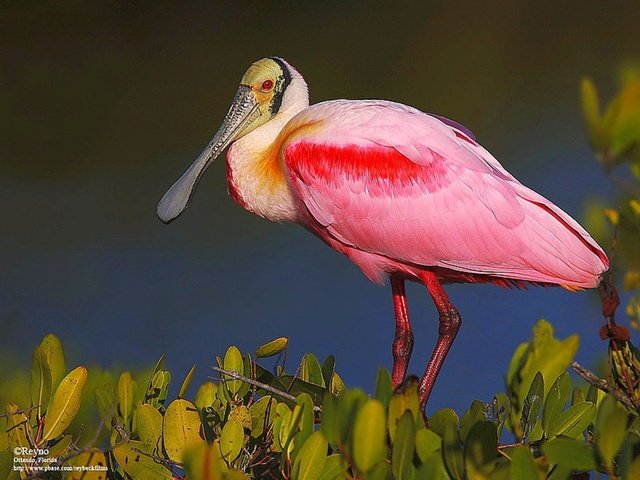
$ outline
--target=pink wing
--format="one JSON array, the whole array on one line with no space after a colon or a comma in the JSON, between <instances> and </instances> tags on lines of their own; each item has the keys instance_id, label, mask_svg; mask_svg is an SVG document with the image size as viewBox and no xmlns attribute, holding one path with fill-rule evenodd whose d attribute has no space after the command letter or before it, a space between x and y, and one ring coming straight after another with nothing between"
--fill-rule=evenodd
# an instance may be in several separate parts
<instances>
[{"instance_id":1,"label":"pink wing","mask_svg":"<svg viewBox=\"0 0 640 480\"><path fill-rule=\"evenodd\" d=\"M334 247L348 255L375 281L394 268L410 272L417 268L430 268L442 272L461 272L465 277L486 276L515 280L560 284L570 288L595 287L609 263L603 251L581 226L555 205L518 182L484 149L460 129L412 108L390 102L370 101L333 101L315 105L295 118L294 122L319 121L321 125L303 138L294 138L285 146L284 157L290 184L299 204L301 222Z\"/></svg>"}]
</instances>

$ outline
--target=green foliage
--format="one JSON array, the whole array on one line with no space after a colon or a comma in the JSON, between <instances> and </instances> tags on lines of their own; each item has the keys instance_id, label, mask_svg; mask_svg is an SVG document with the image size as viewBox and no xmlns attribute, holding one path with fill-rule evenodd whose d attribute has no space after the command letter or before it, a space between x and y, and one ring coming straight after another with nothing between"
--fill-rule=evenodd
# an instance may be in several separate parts
<instances>
[{"instance_id":1,"label":"green foliage","mask_svg":"<svg viewBox=\"0 0 640 480\"><path fill-rule=\"evenodd\" d=\"M460 417L451 409L439 410L426 422L419 408L417 379L410 378L394 392L386 370L378 373L373 399L359 389L332 390L335 364L333 357L321 364L313 354L305 354L298 368L299 376L288 375L279 363L272 374L232 346L217 363L224 366L219 382L206 381L198 388L192 401L186 397L193 369L186 376L176 398L164 405L170 376L160 360L146 381L136 382L128 371L121 374L113 384L95 388L96 406L110 435L102 450L91 444L81 447L68 431L80 404L88 370L80 366L68 373L63 371L46 407L22 409L13 402L6 407L6 427L0 433L0 476L10 474L13 447L47 448L68 467L108 467L116 479L154 480L186 475L189 480L271 478L298 480L382 479L417 480L424 478L449 479L568 479L573 473L598 471L628 479L639 469L640 421L612 396L600 396L573 386L566 370L578 343L576 338L556 339L550 324L542 320L534 327L532 340L516 348L506 379L506 393L498 393L490 404L475 400ZM33 398L42 398L42 378L49 378L49 363L37 347L33 359ZM101 478L95 470L90 477L72 473L66 478ZM252 372L271 382L263 386ZM292 397L282 385L299 391ZM57 479L53 473L39 478ZM35 459L27 468L38 466Z\"/></svg>"}]
</instances>

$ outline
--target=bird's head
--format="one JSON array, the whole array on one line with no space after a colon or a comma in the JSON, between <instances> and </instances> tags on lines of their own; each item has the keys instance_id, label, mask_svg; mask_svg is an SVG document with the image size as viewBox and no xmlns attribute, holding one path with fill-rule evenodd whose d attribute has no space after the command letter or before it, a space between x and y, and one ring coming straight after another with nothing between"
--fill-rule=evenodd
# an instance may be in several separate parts
<instances>
[{"instance_id":1,"label":"bird's head","mask_svg":"<svg viewBox=\"0 0 640 480\"><path fill-rule=\"evenodd\" d=\"M220 127L207 146L189 168L164 195L157 208L157 214L162 222L169 223L180 215L188 205L196 186L205 170L222 152L230 144L269 122L287 107L287 103L292 103L287 97L293 97L290 86L294 77L300 84L306 96L306 85L297 71L283 60L276 56L259 60L253 63L244 74L232 103Z\"/></svg>"}]
</instances>

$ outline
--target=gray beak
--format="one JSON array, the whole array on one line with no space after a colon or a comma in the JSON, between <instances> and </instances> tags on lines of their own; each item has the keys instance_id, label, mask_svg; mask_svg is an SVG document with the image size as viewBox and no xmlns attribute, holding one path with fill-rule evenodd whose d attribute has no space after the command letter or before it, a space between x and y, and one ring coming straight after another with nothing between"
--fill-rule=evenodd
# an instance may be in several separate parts
<instances>
[{"instance_id":1,"label":"gray beak","mask_svg":"<svg viewBox=\"0 0 640 480\"><path fill-rule=\"evenodd\" d=\"M157 215L162 222L168 224L180 215L187 207L198 183L207 168L222 152L227 146L237 139L240 133L254 120L261 115L259 107L249 86L241 85L237 92L221 126L207 146L194 162L166 193L159 202L157 209Z\"/></svg>"}]
</instances>

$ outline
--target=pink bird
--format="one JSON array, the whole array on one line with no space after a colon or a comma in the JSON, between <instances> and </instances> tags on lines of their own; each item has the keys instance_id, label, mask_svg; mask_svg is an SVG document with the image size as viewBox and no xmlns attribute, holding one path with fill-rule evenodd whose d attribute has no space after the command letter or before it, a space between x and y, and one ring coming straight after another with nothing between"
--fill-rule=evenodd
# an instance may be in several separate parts
<instances>
[{"instance_id":1,"label":"pink bird","mask_svg":"<svg viewBox=\"0 0 640 480\"><path fill-rule=\"evenodd\" d=\"M309 106L307 85L296 69L280 58L270 57L253 63L244 75L230 109L217 133L193 164L162 198L156 213L165 224L176 218L186 207L203 172L227 146L227 177L231 197L247 210L272 221L298 223L359 266L367 277L379 284L390 278L396 322L393 356L392 381L397 388L404 380L413 346L413 335L407 310L404 282L408 280L424 283L439 313L439 336L419 386L421 407L425 407L437 376L461 324L460 315L447 296L442 284L461 282L494 284L520 287L527 283L562 286L570 291L597 287L610 263L602 249L578 223L550 201L518 182L461 124L395 102L375 100L333 100Z\"/></svg>"}]
</instances>

